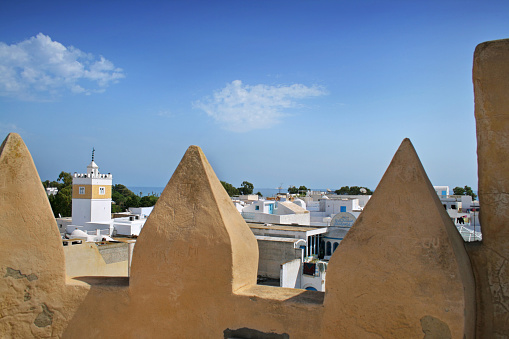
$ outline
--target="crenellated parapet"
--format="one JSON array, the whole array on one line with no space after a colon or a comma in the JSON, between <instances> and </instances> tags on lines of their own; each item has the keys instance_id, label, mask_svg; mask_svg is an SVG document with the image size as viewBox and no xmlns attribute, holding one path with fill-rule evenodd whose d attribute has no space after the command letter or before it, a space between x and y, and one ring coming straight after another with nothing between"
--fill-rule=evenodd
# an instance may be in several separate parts
<instances>
[{"instance_id":1,"label":"crenellated parapet","mask_svg":"<svg viewBox=\"0 0 509 339\"><path fill-rule=\"evenodd\" d=\"M130 277L66 277L61 239L45 193L29 152L18 134L9 134L0 148L0 337L133 338L438 338L489 338L509 336L508 316L509 276L507 265L509 253L507 184L509 180L509 110L509 44L507 40L484 44L477 48L474 66L479 165L479 193L483 210L483 243L469 244L467 252L460 236L445 212L410 141L403 141L368 204L330 260L325 293L313 291L256 285L258 250L256 239L232 203L200 148L194 145L188 149L164 190L140 235L134 250ZM85 174L74 174L74 180L111 180L111 174L101 178L93 159Z\"/></svg>"},{"instance_id":2,"label":"crenellated parapet","mask_svg":"<svg viewBox=\"0 0 509 339\"><path fill-rule=\"evenodd\" d=\"M73 176L73 178L80 178L91 179L89 178L96 179L112 179L113 175L109 173L107 174L96 174L78 173L74 173Z\"/></svg>"}]
</instances>

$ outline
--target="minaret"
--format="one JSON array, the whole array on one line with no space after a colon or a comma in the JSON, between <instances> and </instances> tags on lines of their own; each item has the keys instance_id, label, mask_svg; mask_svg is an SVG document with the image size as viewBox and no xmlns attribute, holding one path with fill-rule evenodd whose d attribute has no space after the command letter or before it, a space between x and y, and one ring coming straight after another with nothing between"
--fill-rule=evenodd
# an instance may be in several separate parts
<instances>
[{"instance_id":1,"label":"minaret","mask_svg":"<svg viewBox=\"0 0 509 339\"><path fill-rule=\"evenodd\" d=\"M87 174L82 174L74 173L73 179L72 200L72 224L82 226L89 222L102 222L111 220L111 196L112 174L99 174L99 168L94 161L95 148L92 151L92 161L87 167Z\"/></svg>"}]
</instances>

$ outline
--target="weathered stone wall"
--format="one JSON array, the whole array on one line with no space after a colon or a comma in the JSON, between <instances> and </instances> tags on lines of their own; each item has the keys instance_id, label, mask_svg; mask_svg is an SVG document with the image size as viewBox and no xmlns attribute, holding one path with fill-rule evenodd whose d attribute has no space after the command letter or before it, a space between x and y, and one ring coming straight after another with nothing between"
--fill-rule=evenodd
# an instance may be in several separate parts
<instances>
[{"instance_id":1,"label":"weathered stone wall","mask_svg":"<svg viewBox=\"0 0 509 339\"><path fill-rule=\"evenodd\" d=\"M0 147L0 337L7 338L56 337L67 327L75 306L79 305L80 293L78 288L65 285L65 275L64 256L59 231L46 195L30 154L21 138L16 134L9 134Z\"/></svg>"},{"instance_id":2,"label":"weathered stone wall","mask_svg":"<svg viewBox=\"0 0 509 339\"><path fill-rule=\"evenodd\" d=\"M509 338L509 192L509 40L488 41L477 46L474 56L473 78L475 98L475 112L477 132L478 173L479 181L479 197L481 209L480 220L483 236L482 245L477 244L469 245L468 249L471 257L476 279L477 291L477 334L479 338Z\"/></svg>"},{"instance_id":3,"label":"weathered stone wall","mask_svg":"<svg viewBox=\"0 0 509 339\"><path fill-rule=\"evenodd\" d=\"M281 265L292 260L301 258L302 249L294 249L294 242L282 241L278 241L258 239L259 254L258 275L269 278L280 279L280 269Z\"/></svg>"},{"instance_id":4,"label":"weathered stone wall","mask_svg":"<svg viewBox=\"0 0 509 339\"><path fill-rule=\"evenodd\" d=\"M128 276L128 243L111 244L97 245L93 243L83 243L81 244L68 245L63 247L65 258L66 272L68 277L89 276Z\"/></svg>"}]
</instances>

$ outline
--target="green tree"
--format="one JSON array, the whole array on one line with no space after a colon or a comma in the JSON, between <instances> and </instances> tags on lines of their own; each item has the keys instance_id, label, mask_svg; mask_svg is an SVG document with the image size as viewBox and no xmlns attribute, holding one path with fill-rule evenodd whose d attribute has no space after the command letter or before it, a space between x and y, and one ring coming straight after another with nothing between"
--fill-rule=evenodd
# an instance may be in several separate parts
<instances>
[{"instance_id":1,"label":"green tree","mask_svg":"<svg viewBox=\"0 0 509 339\"><path fill-rule=\"evenodd\" d=\"M58 188L62 185L56 181L51 181L47 180L42 182L43 186L45 189L50 187L54 187Z\"/></svg>"},{"instance_id":2,"label":"green tree","mask_svg":"<svg viewBox=\"0 0 509 339\"><path fill-rule=\"evenodd\" d=\"M468 195L472 197L472 200L475 200L477 196L478 195L474 193L471 187L467 186L464 186L464 188L460 187L457 187L453 188L453 191L454 195Z\"/></svg>"},{"instance_id":3,"label":"green tree","mask_svg":"<svg viewBox=\"0 0 509 339\"><path fill-rule=\"evenodd\" d=\"M302 195L309 189L305 186L302 185L297 188L296 186L290 186L288 189L288 193L293 194L298 194Z\"/></svg>"},{"instance_id":4,"label":"green tree","mask_svg":"<svg viewBox=\"0 0 509 339\"><path fill-rule=\"evenodd\" d=\"M140 206L138 207L150 207L155 205L158 199L158 197L154 195L146 195L148 196L143 196L140 200Z\"/></svg>"},{"instance_id":5,"label":"green tree","mask_svg":"<svg viewBox=\"0 0 509 339\"><path fill-rule=\"evenodd\" d=\"M288 193L293 194L297 194L298 192L298 188L297 188L294 186L290 186L288 189Z\"/></svg>"},{"instance_id":6,"label":"green tree","mask_svg":"<svg viewBox=\"0 0 509 339\"><path fill-rule=\"evenodd\" d=\"M51 195L47 197L50 203L53 213L55 217L70 217L72 214L72 176L70 173L62 171L59 175L56 181L51 182L47 180L42 183L45 188L50 187L57 187L58 191L56 195Z\"/></svg>"},{"instance_id":7,"label":"green tree","mask_svg":"<svg viewBox=\"0 0 509 339\"><path fill-rule=\"evenodd\" d=\"M121 184L116 184L112 186L112 200L115 204L112 204L112 213L116 213L125 211L128 207L139 207L137 206L127 206L127 200L131 197L135 196L135 194L125 186ZM131 200L130 203L135 203L135 201Z\"/></svg>"},{"instance_id":8,"label":"green tree","mask_svg":"<svg viewBox=\"0 0 509 339\"><path fill-rule=\"evenodd\" d=\"M67 186L60 189L56 195L52 195L48 197L51 206L55 217L68 217L72 216L72 186Z\"/></svg>"},{"instance_id":9,"label":"green tree","mask_svg":"<svg viewBox=\"0 0 509 339\"><path fill-rule=\"evenodd\" d=\"M129 196L125 196L120 193L117 191L113 191L112 194L112 200L115 204L112 204L112 212L116 213L124 211L125 207L125 204Z\"/></svg>"},{"instance_id":10,"label":"green tree","mask_svg":"<svg viewBox=\"0 0 509 339\"><path fill-rule=\"evenodd\" d=\"M475 200L477 196L477 194L475 194L471 188L472 187L467 186L463 187L465 188L465 195L470 195L472 198L472 200Z\"/></svg>"},{"instance_id":11,"label":"green tree","mask_svg":"<svg viewBox=\"0 0 509 339\"><path fill-rule=\"evenodd\" d=\"M132 196L128 197L125 203L125 207L126 209L130 207L140 207L141 203L141 198L138 196L133 194Z\"/></svg>"},{"instance_id":12,"label":"green tree","mask_svg":"<svg viewBox=\"0 0 509 339\"><path fill-rule=\"evenodd\" d=\"M62 181L64 187L70 186L72 187L73 178L72 176L69 172L65 172L63 170L59 175L57 181Z\"/></svg>"},{"instance_id":13,"label":"green tree","mask_svg":"<svg viewBox=\"0 0 509 339\"><path fill-rule=\"evenodd\" d=\"M454 190L453 191L454 195L465 195L465 189L461 187L456 187L452 189Z\"/></svg>"},{"instance_id":14,"label":"green tree","mask_svg":"<svg viewBox=\"0 0 509 339\"><path fill-rule=\"evenodd\" d=\"M248 195L253 193L254 186L252 183L245 181L243 181L241 185L238 189L239 194L244 195Z\"/></svg>"},{"instance_id":15,"label":"green tree","mask_svg":"<svg viewBox=\"0 0 509 339\"><path fill-rule=\"evenodd\" d=\"M367 187L351 186L352 187L347 186L344 186L334 192L338 195L370 195L374 193Z\"/></svg>"},{"instance_id":16,"label":"green tree","mask_svg":"<svg viewBox=\"0 0 509 339\"><path fill-rule=\"evenodd\" d=\"M130 197L128 196L136 195L134 193L125 186L121 184L114 184L112 188L112 193L114 193L116 192L120 194L125 197Z\"/></svg>"},{"instance_id":17,"label":"green tree","mask_svg":"<svg viewBox=\"0 0 509 339\"><path fill-rule=\"evenodd\" d=\"M236 188L232 185L231 184L224 181L220 181L224 188L230 197L231 196L239 195L239 192L237 188Z\"/></svg>"},{"instance_id":18,"label":"green tree","mask_svg":"<svg viewBox=\"0 0 509 339\"><path fill-rule=\"evenodd\" d=\"M263 197L263 194L262 193L258 191L256 194L260 197Z\"/></svg>"}]
</instances>

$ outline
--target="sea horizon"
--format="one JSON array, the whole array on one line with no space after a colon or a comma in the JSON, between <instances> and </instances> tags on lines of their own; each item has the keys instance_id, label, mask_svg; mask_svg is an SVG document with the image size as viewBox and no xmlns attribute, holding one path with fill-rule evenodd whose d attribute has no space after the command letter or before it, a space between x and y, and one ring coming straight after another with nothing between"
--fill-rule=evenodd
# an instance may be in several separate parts
<instances>
[{"instance_id":1,"label":"sea horizon","mask_svg":"<svg viewBox=\"0 0 509 339\"><path fill-rule=\"evenodd\" d=\"M154 195L159 196L163 191L165 187L163 186L128 186L127 188L131 190L134 193L141 196L148 195ZM256 188L256 186L253 190L253 194L260 192L263 197L274 197L278 193L287 193L289 189L265 188ZM316 191L326 191L326 189L310 189Z\"/></svg>"}]
</instances>

